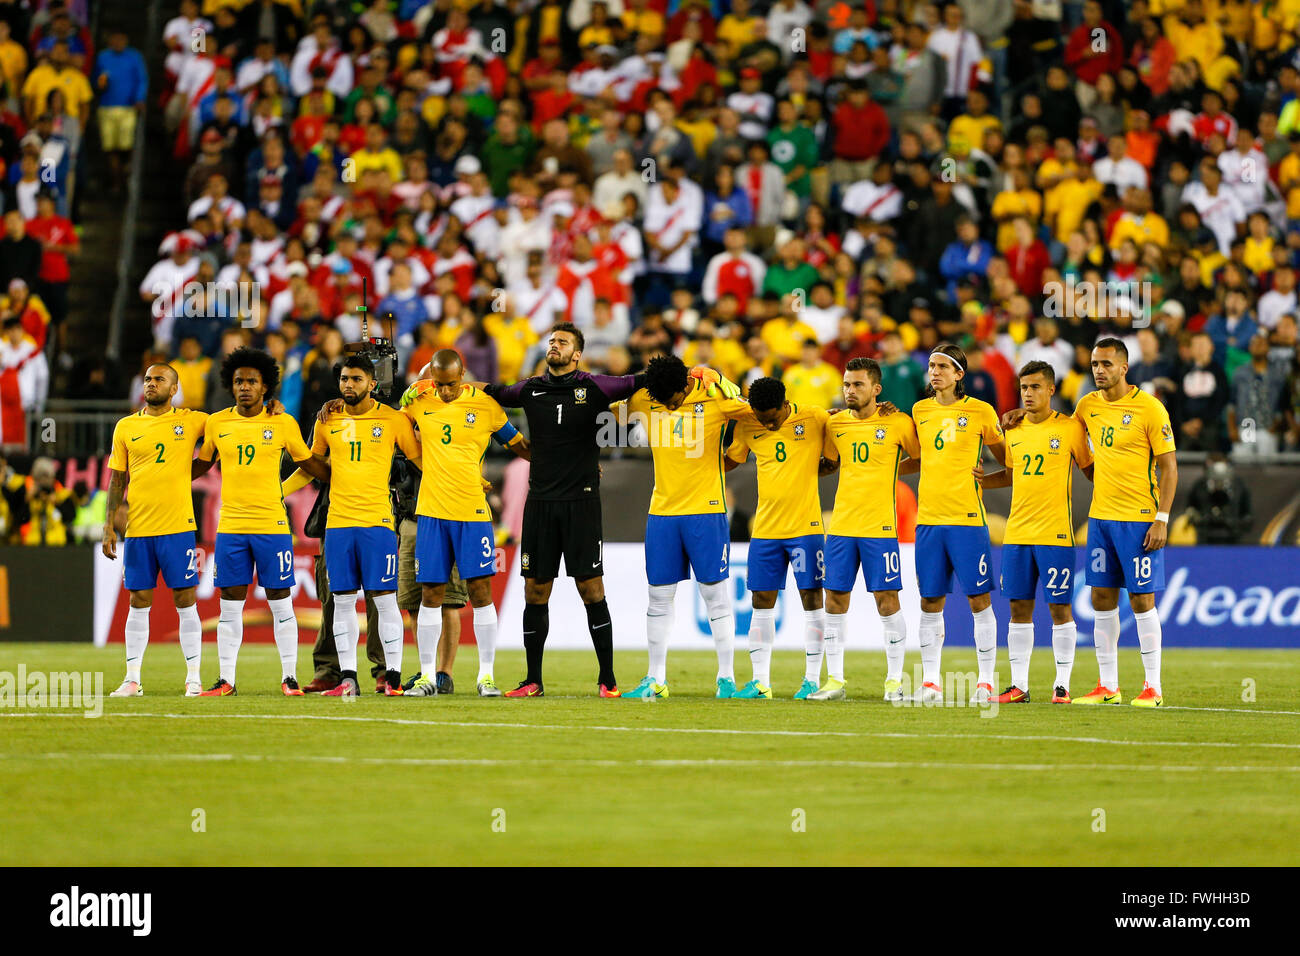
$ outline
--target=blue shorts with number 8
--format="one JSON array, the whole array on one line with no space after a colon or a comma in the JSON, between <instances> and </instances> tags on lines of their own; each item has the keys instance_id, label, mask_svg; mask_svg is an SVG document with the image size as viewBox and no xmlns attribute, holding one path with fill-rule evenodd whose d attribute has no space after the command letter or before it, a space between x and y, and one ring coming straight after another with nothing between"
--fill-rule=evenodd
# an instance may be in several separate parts
<instances>
[{"instance_id":1,"label":"blue shorts with number 8","mask_svg":"<svg viewBox=\"0 0 1300 956\"><path fill-rule=\"evenodd\" d=\"M1164 574L1163 549L1152 552L1145 551L1143 544L1151 522L1133 522L1090 518L1088 528L1086 581L1089 586L1111 588L1125 587L1131 593L1152 593L1165 588Z\"/></svg>"}]
</instances>

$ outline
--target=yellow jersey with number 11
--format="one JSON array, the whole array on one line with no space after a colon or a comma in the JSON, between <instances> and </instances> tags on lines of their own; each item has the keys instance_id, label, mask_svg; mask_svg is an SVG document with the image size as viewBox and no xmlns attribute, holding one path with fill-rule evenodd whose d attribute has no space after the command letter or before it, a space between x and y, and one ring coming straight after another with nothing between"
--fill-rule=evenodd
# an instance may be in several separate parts
<instances>
[{"instance_id":1,"label":"yellow jersey with number 11","mask_svg":"<svg viewBox=\"0 0 1300 956\"><path fill-rule=\"evenodd\" d=\"M406 415L376 401L371 409L361 414L354 414L345 406L342 411L329 414L323 422L318 421L314 430L312 452L329 455L331 466L327 528L360 527L384 527L395 529L389 485L389 477L395 446L414 462L421 462L421 449Z\"/></svg>"}]
</instances>

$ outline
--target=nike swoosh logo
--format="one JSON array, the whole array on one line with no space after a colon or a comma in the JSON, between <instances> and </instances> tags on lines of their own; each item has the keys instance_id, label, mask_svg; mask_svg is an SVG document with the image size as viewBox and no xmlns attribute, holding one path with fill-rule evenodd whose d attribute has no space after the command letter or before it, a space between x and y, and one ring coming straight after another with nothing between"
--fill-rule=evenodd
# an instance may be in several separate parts
<instances>
[{"instance_id":1,"label":"nike swoosh logo","mask_svg":"<svg viewBox=\"0 0 1300 956\"><path fill-rule=\"evenodd\" d=\"M384 577L386 578L381 578L381 582L379 583L385 583L393 580L393 578L391 577Z\"/></svg>"},{"instance_id":2,"label":"nike swoosh logo","mask_svg":"<svg viewBox=\"0 0 1300 956\"><path fill-rule=\"evenodd\" d=\"M835 437L844 437L842 436L846 433L836 433Z\"/></svg>"},{"instance_id":3,"label":"nike swoosh logo","mask_svg":"<svg viewBox=\"0 0 1300 956\"><path fill-rule=\"evenodd\" d=\"M294 618L291 618L287 619L279 620L276 622L280 623L284 623L289 622L295 620Z\"/></svg>"},{"instance_id":4,"label":"nike swoosh logo","mask_svg":"<svg viewBox=\"0 0 1300 956\"><path fill-rule=\"evenodd\" d=\"M530 394L534 397L536 397L547 394L545 392L541 392L535 391Z\"/></svg>"},{"instance_id":5,"label":"nike swoosh logo","mask_svg":"<svg viewBox=\"0 0 1300 956\"><path fill-rule=\"evenodd\" d=\"M1099 413L1089 413L1089 417L1097 417Z\"/></svg>"},{"instance_id":6,"label":"nike swoosh logo","mask_svg":"<svg viewBox=\"0 0 1300 956\"><path fill-rule=\"evenodd\" d=\"M430 411L424 411L423 414L427 416L427 415L434 414L434 412Z\"/></svg>"},{"instance_id":7,"label":"nike swoosh logo","mask_svg":"<svg viewBox=\"0 0 1300 956\"><path fill-rule=\"evenodd\" d=\"M230 437L228 436L232 433L223 433L218 435L218 438Z\"/></svg>"},{"instance_id":8,"label":"nike swoosh logo","mask_svg":"<svg viewBox=\"0 0 1300 956\"><path fill-rule=\"evenodd\" d=\"M987 583L989 579L982 579L984 580L977 581L976 586L980 586Z\"/></svg>"},{"instance_id":9,"label":"nike swoosh logo","mask_svg":"<svg viewBox=\"0 0 1300 956\"><path fill-rule=\"evenodd\" d=\"M927 424L929 420L925 420L921 420L917 423L921 425Z\"/></svg>"},{"instance_id":10,"label":"nike swoosh logo","mask_svg":"<svg viewBox=\"0 0 1300 956\"><path fill-rule=\"evenodd\" d=\"M895 575L891 577L887 577L883 580L887 583L898 579L899 575Z\"/></svg>"},{"instance_id":11,"label":"nike swoosh logo","mask_svg":"<svg viewBox=\"0 0 1300 956\"><path fill-rule=\"evenodd\" d=\"M342 432L348 430L346 429L339 429L337 430L333 430L329 433L332 434L338 434Z\"/></svg>"},{"instance_id":12,"label":"nike swoosh logo","mask_svg":"<svg viewBox=\"0 0 1300 956\"><path fill-rule=\"evenodd\" d=\"M133 442L139 440L139 438L144 437L142 436L137 436L130 439Z\"/></svg>"}]
</instances>

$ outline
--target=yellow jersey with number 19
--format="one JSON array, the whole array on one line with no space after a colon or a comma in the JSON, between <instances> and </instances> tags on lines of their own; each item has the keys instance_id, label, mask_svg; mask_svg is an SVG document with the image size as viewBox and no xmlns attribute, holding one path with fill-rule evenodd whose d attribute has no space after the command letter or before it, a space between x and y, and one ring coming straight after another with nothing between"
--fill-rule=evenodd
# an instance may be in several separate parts
<instances>
[{"instance_id":1,"label":"yellow jersey with number 19","mask_svg":"<svg viewBox=\"0 0 1300 956\"><path fill-rule=\"evenodd\" d=\"M986 524L981 487L972 472L981 459L983 447L1003 441L1003 437L996 410L987 403L969 396L964 396L951 404L943 405L934 398L923 398L913 405L912 416L916 424L921 457L921 466L918 495L918 525L945 526L981 526Z\"/></svg>"},{"instance_id":2,"label":"yellow jersey with number 19","mask_svg":"<svg viewBox=\"0 0 1300 956\"><path fill-rule=\"evenodd\" d=\"M395 447L399 447L412 462L421 461L421 450L407 415L376 401L371 409L361 414L354 414L345 406L342 411L330 413L324 421L317 421L313 434L312 451L322 455L328 452L331 466L327 528L358 527L384 527L395 529L389 485L389 476Z\"/></svg>"},{"instance_id":3,"label":"yellow jersey with number 19","mask_svg":"<svg viewBox=\"0 0 1300 956\"><path fill-rule=\"evenodd\" d=\"M1005 544L1075 546L1071 493L1074 462L1082 469L1092 462L1092 456L1083 427L1075 420L1054 410L1044 422L1034 423L1026 418L1006 435L1004 458L1012 478L1012 502L1004 538Z\"/></svg>"},{"instance_id":4,"label":"yellow jersey with number 19","mask_svg":"<svg viewBox=\"0 0 1300 956\"><path fill-rule=\"evenodd\" d=\"M283 503L281 484L281 451L287 451L295 463L312 457L295 419L286 414L269 414L264 408L256 415L245 417L232 407L213 413L208 419L204 441L198 457L205 462L220 458L222 475L221 506L218 531L222 533L257 534L282 534L290 531Z\"/></svg>"},{"instance_id":5,"label":"yellow jersey with number 19","mask_svg":"<svg viewBox=\"0 0 1300 956\"><path fill-rule=\"evenodd\" d=\"M428 389L403 410L420 433L423 452L421 485L416 508L417 515L453 521L490 521L491 517L482 486L482 461L493 434L507 424L507 415L498 403L475 387L465 385L455 401L449 403L442 400L435 389Z\"/></svg>"},{"instance_id":6,"label":"yellow jersey with number 19","mask_svg":"<svg viewBox=\"0 0 1300 956\"><path fill-rule=\"evenodd\" d=\"M792 404L791 413L780 429L772 432L752 417L738 422L733 441L726 454L735 461L744 462L752 449L757 460L758 506L751 534L754 538L791 539L824 532L819 496L818 473L829 413L819 407Z\"/></svg>"},{"instance_id":7,"label":"yellow jersey with number 19","mask_svg":"<svg viewBox=\"0 0 1300 956\"><path fill-rule=\"evenodd\" d=\"M147 415L143 409L119 420L114 430L109 468L128 474L128 520L125 537L159 536L196 530L191 485L191 470L195 447L203 436L208 415L204 412L172 407L160 416Z\"/></svg>"},{"instance_id":8,"label":"yellow jersey with number 19","mask_svg":"<svg viewBox=\"0 0 1300 956\"><path fill-rule=\"evenodd\" d=\"M823 457L840 460L839 482L828 534L847 537L897 538L896 488L899 463L903 456L919 458L920 454L915 426L910 416L900 413L884 416L878 412L865 419L857 418L848 410L829 417L823 451Z\"/></svg>"},{"instance_id":9,"label":"yellow jersey with number 19","mask_svg":"<svg viewBox=\"0 0 1300 956\"><path fill-rule=\"evenodd\" d=\"M1089 393L1079 400L1074 416L1088 432L1095 460L1093 496L1089 516L1101 520L1152 522L1159 509L1159 490L1155 466L1156 456L1175 451L1175 440L1167 411L1157 398L1135 386L1120 399L1110 403L1099 390Z\"/></svg>"}]
</instances>

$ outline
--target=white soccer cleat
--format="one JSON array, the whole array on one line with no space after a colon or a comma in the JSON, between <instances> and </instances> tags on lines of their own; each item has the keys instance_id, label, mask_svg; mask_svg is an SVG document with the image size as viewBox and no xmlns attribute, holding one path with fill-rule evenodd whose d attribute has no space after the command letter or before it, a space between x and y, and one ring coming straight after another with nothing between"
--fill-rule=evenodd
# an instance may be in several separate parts
<instances>
[{"instance_id":1,"label":"white soccer cleat","mask_svg":"<svg viewBox=\"0 0 1300 956\"><path fill-rule=\"evenodd\" d=\"M883 700L890 702L902 702L904 699L901 680L895 679L887 679L884 684Z\"/></svg>"},{"instance_id":2,"label":"white soccer cleat","mask_svg":"<svg viewBox=\"0 0 1300 956\"><path fill-rule=\"evenodd\" d=\"M970 701L971 704L986 704L990 703L995 695L993 687L987 683L978 683L975 691Z\"/></svg>"},{"instance_id":3,"label":"white soccer cleat","mask_svg":"<svg viewBox=\"0 0 1300 956\"><path fill-rule=\"evenodd\" d=\"M201 683L198 681L187 681L185 684L184 697L197 697L201 695L203 690Z\"/></svg>"},{"instance_id":4,"label":"white soccer cleat","mask_svg":"<svg viewBox=\"0 0 1300 956\"><path fill-rule=\"evenodd\" d=\"M111 697L143 697L143 692L142 684L136 681L126 680L118 688L109 695Z\"/></svg>"},{"instance_id":5,"label":"white soccer cleat","mask_svg":"<svg viewBox=\"0 0 1300 956\"><path fill-rule=\"evenodd\" d=\"M911 702L918 703L941 703L943 700L943 693L941 688L936 684L932 682L925 682L922 687L909 698Z\"/></svg>"}]
</instances>

